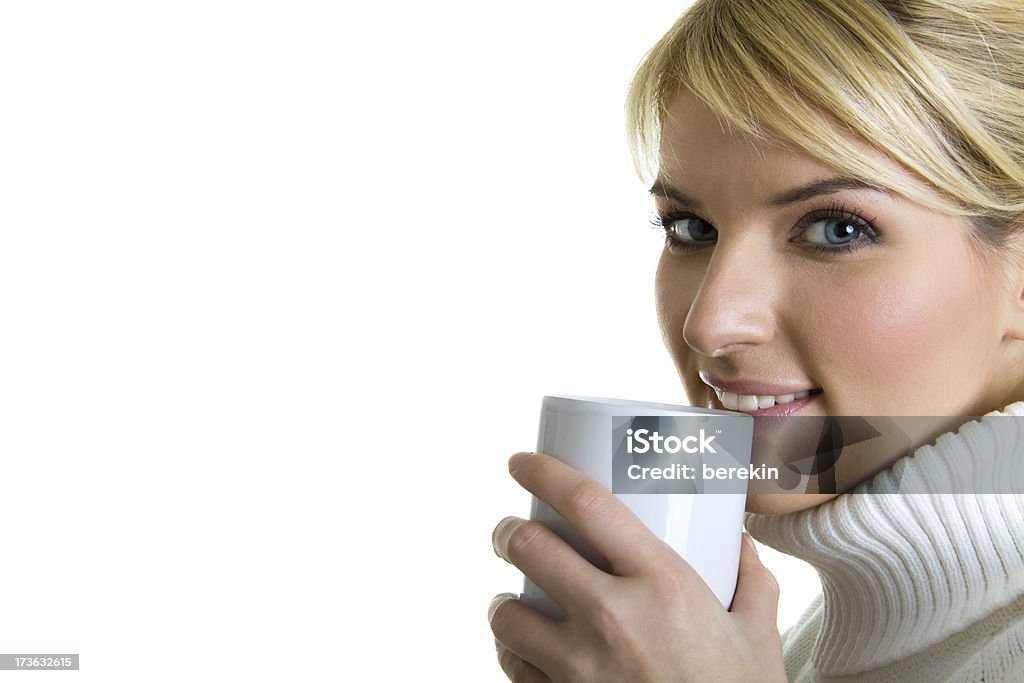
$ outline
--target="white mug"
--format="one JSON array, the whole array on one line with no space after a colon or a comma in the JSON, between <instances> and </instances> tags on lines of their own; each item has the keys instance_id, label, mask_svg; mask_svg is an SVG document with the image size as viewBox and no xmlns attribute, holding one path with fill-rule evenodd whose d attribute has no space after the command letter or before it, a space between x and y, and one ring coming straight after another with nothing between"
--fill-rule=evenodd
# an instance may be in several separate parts
<instances>
[{"instance_id":1,"label":"white mug","mask_svg":"<svg viewBox=\"0 0 1024 683\"><path fill-rule=\"evenodd\" d=\"M702 479L702 472L725 465L745 468L749 465L753 431L753 417L742 413L639 401L575 396L544 396L536 451L556 457L611 489L640 519L695 569L726 609L730 606L736 586L746 494L746 479ZM530 519L542 521L597 567L608 570L608 564L579 535L565 519L544 502L533 497ZM526 604L555 619L566 618L560 607L527 577L522 598Z\"/></svg>"}]
</instances>

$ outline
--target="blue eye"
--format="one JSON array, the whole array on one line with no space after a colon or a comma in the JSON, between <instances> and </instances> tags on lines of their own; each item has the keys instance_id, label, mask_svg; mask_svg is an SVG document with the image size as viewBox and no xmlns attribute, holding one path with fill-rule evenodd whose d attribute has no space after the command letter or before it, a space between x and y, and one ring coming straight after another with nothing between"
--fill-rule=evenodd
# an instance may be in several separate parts
<instances>
[{"instance_id":1,"label":"blue eye","mask_svg":"<svg viewBox=\"0 0 1024 683\"><path fill-rule=\"evenodd\" d=\"M678 213L673 213L665 215L656 214L651 221L653 227L663 230L665 234L665 242L669 250L688 251L698 250L704 246L702 243L712 242L717 239L718 231L706 221L693 215Z\"/></svg>"},{"instance_id":2,"label":"blue eye","mask_svg":"<svg viewBox=\"0 0 1024 683\"><path fill-rule=\"evenodd\" d=\"M717 238L718 231L704 220L694 217L686 217L672 220L667 224L668 231L671 232L673 238L683 241L708 241Z\"/></svg>"},{"instance_id":3,"label":"blue eye","mask_svg":"<svg viewBox=\"0 0 1024 683\"><path fill-rule=\"evenodd\" d=\"M815 238L804 240L810 242L820 244L842 245L851 242L864 235L863 227L860 222L852 217L842 217L817 220L810 224L801 234L806 235L814 235Z\"/></svg>"},{"instance_id":4,"label":"blue eye","mask_svg":"<svg viewBox=\"0 0 1024 683\"><path fill-rule=\"evenodd\" d=\"M872 221L868 221L838 205L834 205L826 210L814 212L805 219L803 228L799 234L801 238L796 241L811 245L815 252L825 254L848 253L878 243L878 236Z\"/></svg>"}]
</instances>

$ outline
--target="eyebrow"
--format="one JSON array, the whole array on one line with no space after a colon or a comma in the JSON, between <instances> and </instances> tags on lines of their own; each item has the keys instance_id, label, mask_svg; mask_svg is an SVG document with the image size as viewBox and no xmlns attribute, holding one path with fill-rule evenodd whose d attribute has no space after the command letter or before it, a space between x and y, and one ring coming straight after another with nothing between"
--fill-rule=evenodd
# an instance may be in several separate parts
<instances>
[{"instance_id":1,"label":"eyebrow","mask_svg":"<svg viewBox=\"0 0 1024 683\"><path fill-rule=\"evenodd\" d=\"M868 190L892 196L892 191L850 176L835 176L813 181L804 185L790 189L769 199L765 205L779 207L803 201L821 195L834 193L845 190ZM687 196L659 177L649 190L652 195L674 200L684 205L696 208L702 206L699 202Z\"/></svg>"}]
</instances>

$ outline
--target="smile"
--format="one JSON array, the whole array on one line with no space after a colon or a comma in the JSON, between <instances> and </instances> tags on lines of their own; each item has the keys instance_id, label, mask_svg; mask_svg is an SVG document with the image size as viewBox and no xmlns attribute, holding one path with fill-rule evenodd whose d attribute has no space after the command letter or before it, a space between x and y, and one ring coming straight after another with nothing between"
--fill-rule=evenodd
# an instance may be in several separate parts
<instances>
[{"instance_id":1,"label":"smile","mask_svg":"<svg viewBox=\"0 0 1024 683\"><path fill-rule=\"evenodd\" d=\"M772 395L746 395L723 391L715 389L715 394L724 407L729 410L748 411L771 408L778 404L786 404L809 396L813 391L804 390L794 394ZM813 390L819 392L821 390Z\"/></svg>"},{"instance_id":2,"label":"smile","mask_svg":"<svg viewBox=\"0 0 1024 683\"><path fill-rule=\"evenodd\" d=\"M710 407L759 415L790 415L800 411L823 390L812 385L786 385L747 380L728 381L700 372L700 378L709 388Z\"/></svg>"}]
</instances>

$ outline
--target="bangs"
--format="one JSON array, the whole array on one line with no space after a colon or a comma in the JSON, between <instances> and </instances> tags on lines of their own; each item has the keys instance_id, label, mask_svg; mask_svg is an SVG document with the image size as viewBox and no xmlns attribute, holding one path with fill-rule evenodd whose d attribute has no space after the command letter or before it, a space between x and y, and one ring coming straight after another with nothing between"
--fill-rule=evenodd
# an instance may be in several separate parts
<instances>
[{"instance_id":1,"label":"bangs","mask_svg":"<svg viewBox=\"0 0 1024 683\"><path fill-rule=\"evenodd\" d=\"M641 177L648 181L657 175L660 153L660 134L673 98L687 89L733 127L757 140L809 155L849 175L907 197L927 207L956 215L982 215L964 206L988 204L992 199L976 186L966 197L962 169L977 166L977 159L968 160L972 146L955 122L969 116L959 109L948 81L933 67L899 25L880 5L856 0L842 3L788 0L698 1L646 55L632 82L627 101L627 119L634 162ZM905 173L883 171L856 143L865 144L896 161Z\"/></svg>"}]
</instances>

